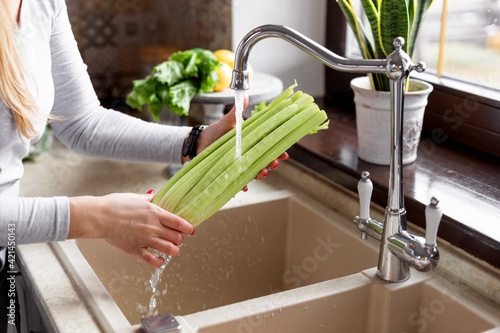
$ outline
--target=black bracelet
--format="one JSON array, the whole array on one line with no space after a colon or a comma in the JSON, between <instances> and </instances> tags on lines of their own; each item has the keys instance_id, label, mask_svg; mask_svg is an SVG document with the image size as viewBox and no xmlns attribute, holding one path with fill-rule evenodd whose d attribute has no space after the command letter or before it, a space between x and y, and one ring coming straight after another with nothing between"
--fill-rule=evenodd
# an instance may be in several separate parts
<instances>
[{"instance_id":1,"label":"black bracelet","mask_svg":"<svg viewBox=\"0 0 500 333\"><path fill-rule=\"evenodd\" d=\"M197 154L196 149L197 151L197 142L198 138L201 133L207 126L205 125L197 125L192 128L191 132L190 132L185 145L183 149L183 155L184 157L188 156L192 160Z\"/></svg>"}]
</instances>

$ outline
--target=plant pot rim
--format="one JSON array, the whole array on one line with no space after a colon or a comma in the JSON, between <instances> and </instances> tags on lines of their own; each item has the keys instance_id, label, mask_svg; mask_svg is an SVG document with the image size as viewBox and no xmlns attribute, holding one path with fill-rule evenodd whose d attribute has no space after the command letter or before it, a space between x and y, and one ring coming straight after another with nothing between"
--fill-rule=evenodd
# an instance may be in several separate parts
<instances>
[{"instance_id":1,"label":"plant pot rim","mask_svg":"<svg viewBox=\"0 0 500 333\"><path fill-rule=\"evenodd\" d=\"M372 89L368 76L363 76L354 78L350 81L350 85L352 90L360 92L363 91L363 93L368 94L373 93L373 95L378 95L383 94L385 95L391 93L388 91L377 91ZM406 92L405 95L426 95L430 94L433 90L433 85L425 81L419 80L414 78L410 78L410 91Z\"/></svg>"}]
</instances>

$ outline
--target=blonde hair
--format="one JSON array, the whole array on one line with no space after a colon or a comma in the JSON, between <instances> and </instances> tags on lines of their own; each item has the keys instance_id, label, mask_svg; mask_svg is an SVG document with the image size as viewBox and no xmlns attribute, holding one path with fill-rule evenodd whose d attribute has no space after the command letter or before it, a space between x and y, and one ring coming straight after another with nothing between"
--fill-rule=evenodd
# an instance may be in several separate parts
<instances>
[{"instance_id":1,"label":"blonde hair","mask_svg":"<svg viewBox=\"0 0 500 333\"><path fill-rule=\"evenodd\" d=\"M0 98L13 114L19 135L28 138L32 138L37 135L33 123L36 118L44 119L48 117L40 112L33 98L28 89L24 74L25 65L18 45L15 36L14 30L16 26L17 22L13 21L9 14L7 6L4 0L0 0Z\"/></svg>"}]
</instances>

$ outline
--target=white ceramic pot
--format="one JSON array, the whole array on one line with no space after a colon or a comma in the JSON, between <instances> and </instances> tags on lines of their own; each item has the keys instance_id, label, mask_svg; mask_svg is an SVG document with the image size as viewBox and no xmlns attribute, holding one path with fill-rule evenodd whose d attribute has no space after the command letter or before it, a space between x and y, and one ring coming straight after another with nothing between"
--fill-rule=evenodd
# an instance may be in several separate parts
<instances>
[{"instance_id":1,"label":"white ceramic pot","mask_svg":"<svg viewBox=\"0 0 500 333\"><path fill-rule=\"evenodd\" d=\"M372 163L382 165L389 165L391 152L390 141L391 128L390 105L390 92L373 91L368 76L352 79L351 86L354 92L354 99L356 107L356 115L358 146L358 157L363 160ZM409 90L405 95L404 103L403 146L403 164L407 164L415 161L417 157L417 149L419 143L425 109L427 104L428 96L433 89L432 85L422 81L411 79Z\"/></svg>"}]
</instances>

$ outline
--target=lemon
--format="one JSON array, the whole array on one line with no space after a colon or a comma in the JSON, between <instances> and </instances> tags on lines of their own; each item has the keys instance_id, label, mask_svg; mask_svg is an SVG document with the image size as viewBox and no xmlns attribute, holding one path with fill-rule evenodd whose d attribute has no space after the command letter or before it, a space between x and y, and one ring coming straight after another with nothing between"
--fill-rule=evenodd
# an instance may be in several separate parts
<instances>
[{"instance_id":1,"label":"lemon","mask_svg":"<svg viewBox=\"0 0 500 333\"><path fill-rule=\"evenodd\" d=\"M247 69L249 81L251 81L253 77L254 71L253 67L249 64L251 63L247 63Z\"/></svg>"},{"instance_id":2,"label":"lemon","mask_svg":"<svg viewBox=\"0 0 500 333\"><path fill-rule=\"evenodd\" d=\"M213 52L213 53L217 60L223 64L227 64L230 68L231 72L233 69L234 71L235 55L232 51L225 49L220 49ZM229 87L232 75L231 73L228 74L226 73L227 69L225 66L221 66L217 71L217 76L218 74L220 80L214 89L214 91L221 91ZM248 73L249 81L251 81L253 77L254 71L253 67L247 62L247 69ZM229 81L226 85L226 77Z\"/></svg>"},{"instance_id":3,"label":"lemon","mask_svg":"<svg viewBox=\"0 0 500 333\"><path fill-rule=\"evenodd\" d=\"M222 65L217 69L216 70L217 76L218 74L219 82L214 86L214 91L222 91L228 88L229 88L231 82L232 74L232 69L227 63L221 62Z\"/></svg>"},{"instance_id":4,"label":"lemon","mask_svg":"<svg viewBox=\"0 0 500 333\"><path fill-rule=\"evenodd\" d=\"M234 69L235 55L232 51L224 49L221 49L214 52L213 53L217 60L220 62L228 64L231 68L232 71Z\"/></svg>"}]
</instances>

